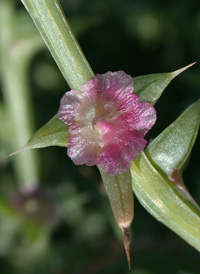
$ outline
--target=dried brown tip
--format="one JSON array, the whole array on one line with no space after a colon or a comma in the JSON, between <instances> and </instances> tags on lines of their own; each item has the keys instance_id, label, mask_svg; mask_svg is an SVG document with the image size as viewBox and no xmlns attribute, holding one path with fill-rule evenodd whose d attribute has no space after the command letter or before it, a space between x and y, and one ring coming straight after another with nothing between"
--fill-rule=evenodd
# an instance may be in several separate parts
<instances>
[{"instance_id":1,"label":"dried brown tip","mask_svg":"<svg viewBox=\"0 0 200 274\"><path fill-rule=\"evenodd\" d=\"M131 270L131 266L130 255L130 245L131 241L129 231L129 227L127 228L128 227L124 228L124 227L122 228L123 234L123 241L126 254L128 263L129 270Z\"/></svg>"}]
</instances>

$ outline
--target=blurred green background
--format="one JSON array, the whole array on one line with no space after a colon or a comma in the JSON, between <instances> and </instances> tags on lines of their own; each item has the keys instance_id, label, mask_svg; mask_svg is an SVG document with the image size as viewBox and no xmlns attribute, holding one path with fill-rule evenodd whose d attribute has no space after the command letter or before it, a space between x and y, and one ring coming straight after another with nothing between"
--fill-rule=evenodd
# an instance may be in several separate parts
<instances>
[{"instance_id":1,"label":"blurred green background","mask_svg":"<svg viewBox=\"0 0 200 274\"><path fill-rule=\"evenodd\" d=\"M77 273L133 273L137 274L184 273L200 273L200 257L198 252L147 213L135 197L135 217L131 228L132 240L131 250L132 270L128 271L121 233L116 224L98 172L97 167L75 166L66 154L66 149L57 147L43 149L23 156L4 157L28 140L32 133L46 123L58 110L60 97L69 89L67 85L46 47L43 43L35 27L20 1L0 0L0 27L1 31L0 76L1 89L0 96L0 274L17 273L50 273L54 274ZM157 123L147 136L148 141L154 138L167 126L188 106L200 97L200 65L200 0L177 0L173 1L143 0L62 0L61 4L69 21L70 25L95 73L122 70L133 76L162 72L173 71L195 61L198 63L174 80L166 90L156 106L158 117ZM199 167L200 161L199 136L184 174L185 183L195 200L200 204L200 174ZM25 171L21 166L24 162Z\"/></svg>"}]
</instances>

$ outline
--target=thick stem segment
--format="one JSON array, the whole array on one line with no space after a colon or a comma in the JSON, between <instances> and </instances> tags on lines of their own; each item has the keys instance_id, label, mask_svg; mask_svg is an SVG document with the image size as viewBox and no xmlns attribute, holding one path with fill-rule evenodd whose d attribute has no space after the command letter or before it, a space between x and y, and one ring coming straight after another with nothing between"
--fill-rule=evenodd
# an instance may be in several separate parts
<instances>
[{"instance_id":1,"label":"thick stem segment","mask_svg":"<svg viewBox=\"0 0 200 274\"><path fill-rule=\"evenodd\" d=\"M81 85L85 83L89 79L93 77L94 75L85 57L68 24L64 14L57 0L21 0L27 9L36 25L44 40L56 62L62 73L67 82L72 89L80 89Z\"/></svg>"},{"instance_id":2,"label":"thick stem segment","mask_svg":"<svg viewBox=\"0 0 200 274\"><path fill-rule=\"evenodd\" d=\"M129 228L133 219L134 213L134 203L132 187L132 181L130 171L128 171L125 173L120 175L112 176L107 175L106 173L100 170L100 171L105 188L110 201L111 207L118 225L122 230L124 239L124 247L126 252L128 263L130 269L130 243Z\"/></svg>"}]
</instances>

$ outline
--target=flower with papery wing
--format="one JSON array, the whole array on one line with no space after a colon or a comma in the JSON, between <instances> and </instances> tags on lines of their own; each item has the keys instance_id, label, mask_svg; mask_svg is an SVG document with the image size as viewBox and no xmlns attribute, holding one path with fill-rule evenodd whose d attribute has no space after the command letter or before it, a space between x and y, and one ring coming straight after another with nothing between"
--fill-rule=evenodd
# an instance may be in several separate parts
<instances>
[{"instance_id":1,"label":"flower with papery wing","mask_svg":"<svg viewBox=\"0 0 200 274\"><path fill-rule=\"evenodd\" d=\"M156 120L156 113L154 107L150 104L146 102L140 102L138 96L133 93L133 78L122 71L116 72L108 72L102 75L97 74L94 79L90 79L81 87L81 91L76 90L72 90L66 93L61 100L58 116L62 121L68 125L68 155L76 165L80 165L85 164L89 166L98 165L100 169L110 175L115 175L125 173L130 167L133 160L138 157L145 147L147 142L144 137L154 124Z\"/></svg>"}]
</instances>

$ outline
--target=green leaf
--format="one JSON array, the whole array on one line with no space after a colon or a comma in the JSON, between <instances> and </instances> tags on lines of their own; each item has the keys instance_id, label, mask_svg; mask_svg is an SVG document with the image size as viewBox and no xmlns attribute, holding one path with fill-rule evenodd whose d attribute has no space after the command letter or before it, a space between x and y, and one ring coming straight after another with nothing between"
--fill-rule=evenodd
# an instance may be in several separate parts
<instances>
[{"instance_id":1,"label":"green leaf","mask_svg":"<svg viewBox=\"0 0 200 274\"><path fill-rule=\"evenodd\" d=\"M200 101L198 101L185 110L181 116L168 127L151 143L150 143L145 152L147 156L154 166L162 172L172 181L171 185L174 189L178 196L182 197L185 202L189 206L194 210L199 210L199 207L191 196L189 192L184 184L181 173L193 147L195 140L197 136L200 122Z\"/></svg>"},{"instance_id":2,"label":"green leaf","mask_svg":"<svg viewBox=\"0 0 200 274\"><path fill-rule=\"evenodd\" d=\"M64 123L55 115L52 119L35 133L27 143L25 146L26 149L35 148L42 148L50 146L56 146L67 147L67 140L68 134L67 129L67 125Z\"/></svg>"},{"instance_id":3,"label":"green leaf","mask_svg":"<svg viewBox=\"0 0 200 274\"><path fill-rule=\"evenodd\" d=\"M133 196L131 184L131 175L129 171L123 174L114 176L107 175L106 173L99 169L101 174L102 179L111 204L112 210L119 227L121 228L125 227L129 227L133 219Z\"/></svg>"},{"instance_id":4,"label":"green leaf","mask_svg":"<svg viewBox=\"0 0 200 274\"><path fill-rule=\"evenodd\" d=\"M143 152L140 157L134 161L131 168L132 182L133 189L135 194L141 203L147 211L151 214L159 221L166 225L184 239L191 245L199 251L200 251L200 210L193 209L183 200L181 196L177 194L172 186L173 182L172 182L165 176L157 171Z\"/></svg>"},{"instance_id":5,"label":"green leaf","mask_svg":"<svg viewBox=\"0 0 200 274\"><path fill-rule=\"evenodd\" d=\"M99 169L105 188L109 199L112 210L118 225L121 229L123 233L124 241L124 246L127 257L128 264L131 269L130 258L130 243L129 228L132 222L134 214L134 202L132 188L132 183L131 174L129 170L126 173L114 176L107 175L107 174Z\"/></svg>"},{"instance_id":6,"label":"green leaf","mask_svg":"<svg viewBox=\"0 0 200 274\"><path fill-rule=\"evenodd\" d=\"M188 68L195 64L196 63L191 64L173 72L167 73L149 74L149 75L140 76L133 78L134 82L134 92L140 97L140 101L145 101L150 103L153 105L155 104L162 94L162 93L171 81L173 79Z\"/></svg>"},{"instance_id":7,"label":"green leaf","mask_svg":"<svg viewBox=\"0 0 200 274\"><path fill-rule=\"evenodd\" d=\"M133 181L132 183L134 192L143 206L158 220L160 221L170 228L194 247L200 251L200 209L199 207L190 195L182 180L181 171L190 153L196 137L197 136L200 120L200 102L199 100L184 111L182 115L156 138L147 148L145 152L137 159L133 163L131 171Z\"/></svg>"},{"instance_id":8,"label":"green leaf","mask_svg":"<svg viewBox=\"0 0 200 274\"><path fill-rule=\"evenodd\" d=\"M67 125L64 123L55 115L51 120L37 131L36 132L30 139L25 146L24 146L19 150L9 155L10 156L11 156L19 152L29 149L42 148L52 146L56 146L67 147L67 137L68 139Z\"/></svg>"},{"instance_id":9,"label":"green leaf","mask_svg":"<svg viewBox=\"0 0 200 274\"><path fill-rule=\"evenodd\" d=\"M150 143L146 150L148 157L150 157L153 162L163 170L166 175L170 178L174 171L182 169L190 153L196 138L198 131L200 123L200 99L184 111L182 115L161 133L154 141Z\"/></svg>"}]
</instances>

